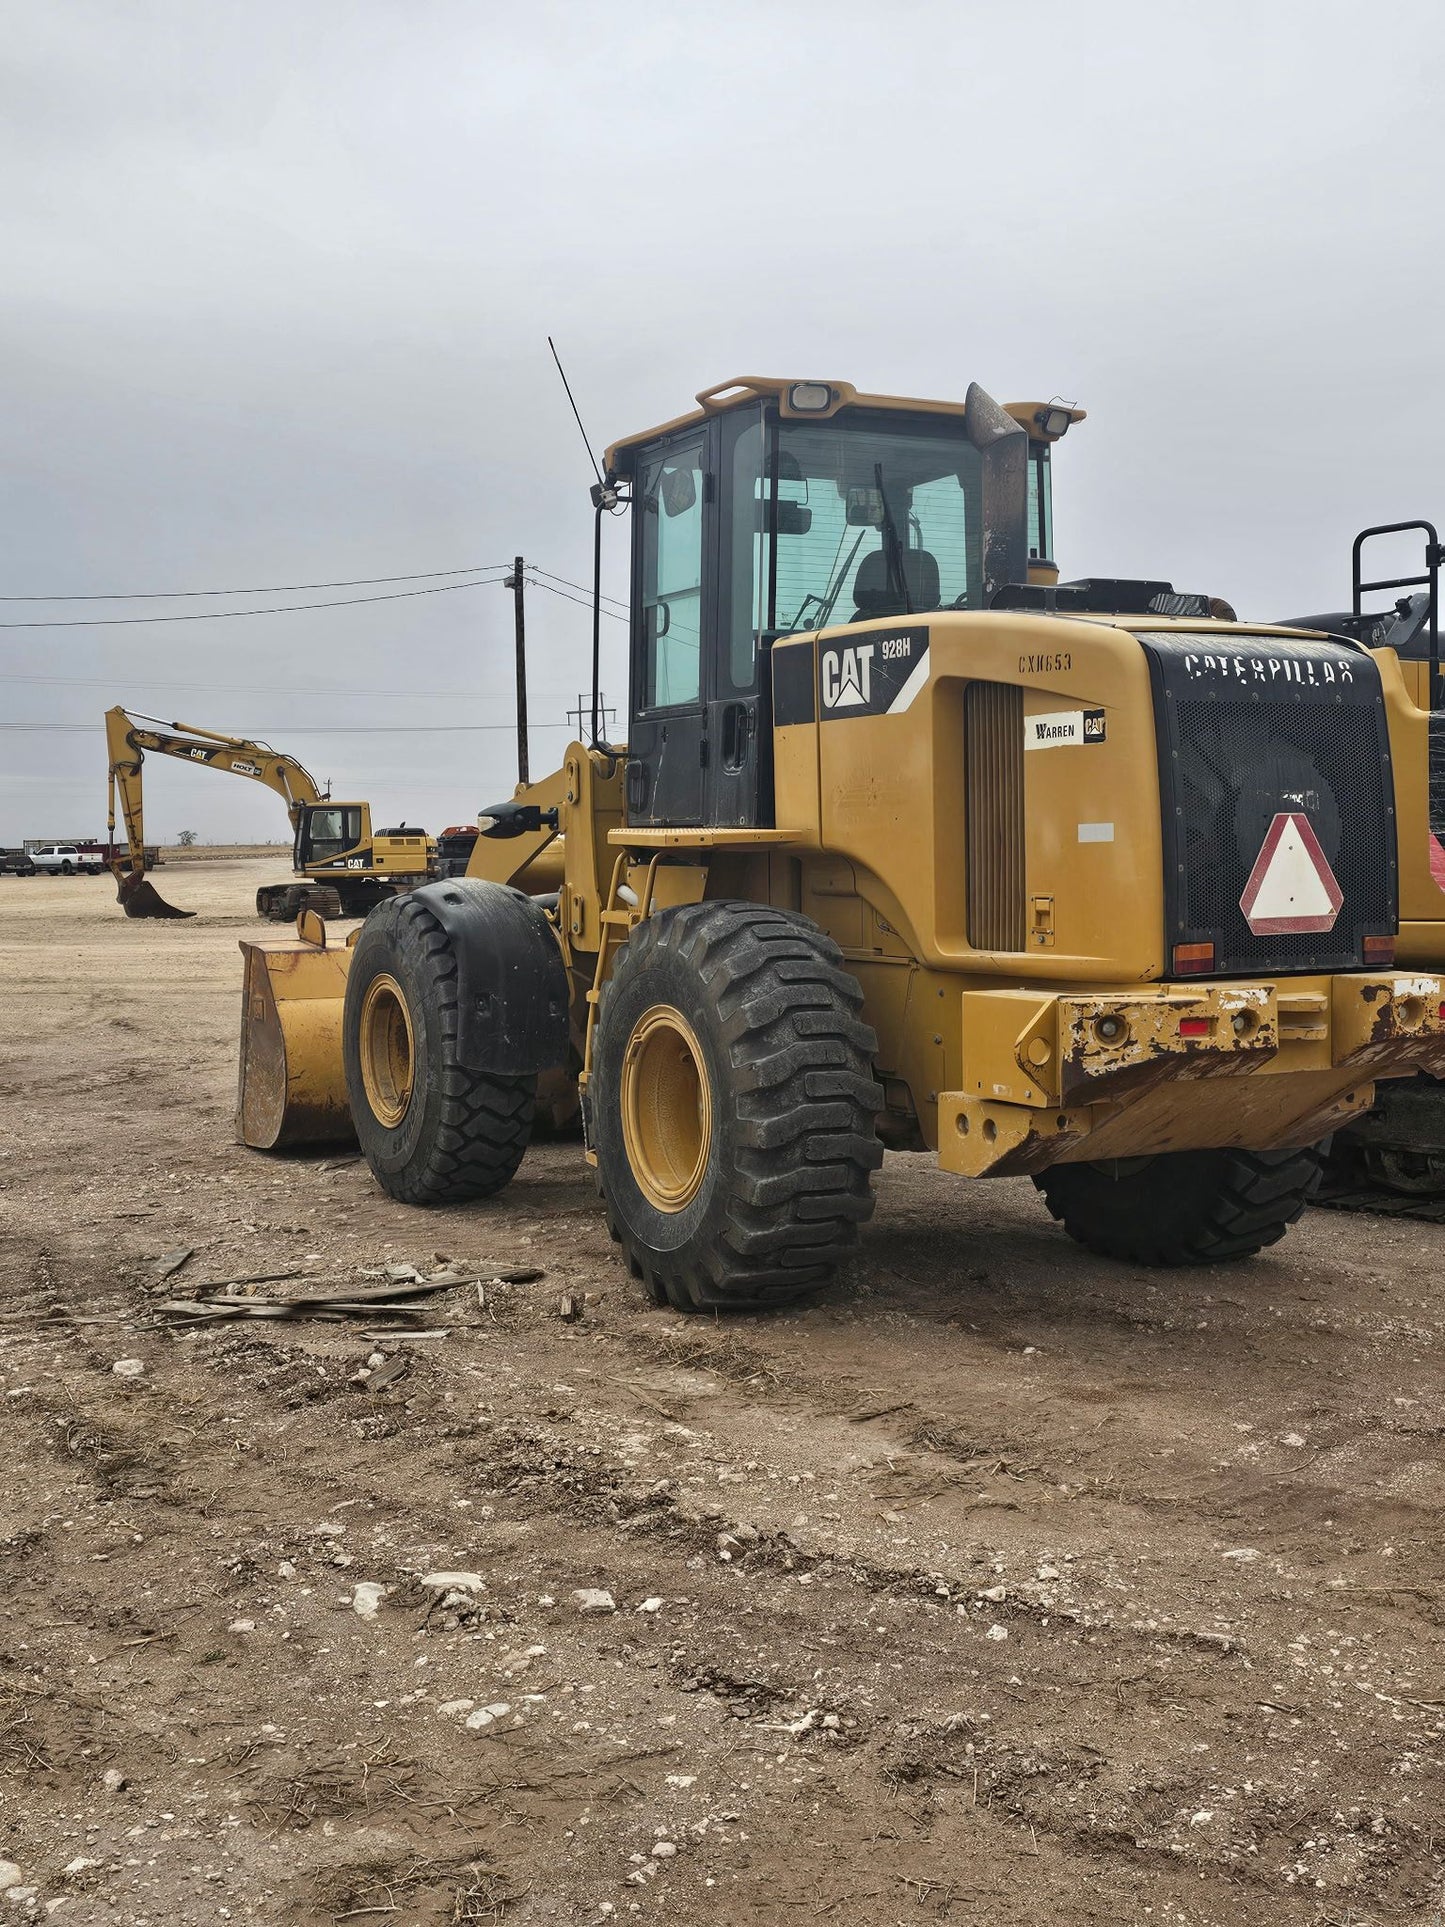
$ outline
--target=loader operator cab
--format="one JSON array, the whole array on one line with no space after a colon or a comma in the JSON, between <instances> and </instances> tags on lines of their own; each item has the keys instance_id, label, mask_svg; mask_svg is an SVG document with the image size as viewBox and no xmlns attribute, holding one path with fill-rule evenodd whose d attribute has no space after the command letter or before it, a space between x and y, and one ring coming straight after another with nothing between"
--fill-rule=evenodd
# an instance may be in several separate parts
<instances>
[{"instance_id":1,"label":"loader operator cab","mask_svg":"<svg viewBox=\"0 0 1445 1927\"><path fill-rule=\"evenodd\" d=\"M975 385L963 406L858 395L848 384L747 379L703 392L698 413L609 449L609 473L629 488L632 511L631 688L627 806L631 823L765 827L773 823L770 650L778 639L802 632L950 609L983 610L1007 583L1053 584L1049 447L1083 411L1024 403L1004 411Z\"/></svg>"}]
</instances>

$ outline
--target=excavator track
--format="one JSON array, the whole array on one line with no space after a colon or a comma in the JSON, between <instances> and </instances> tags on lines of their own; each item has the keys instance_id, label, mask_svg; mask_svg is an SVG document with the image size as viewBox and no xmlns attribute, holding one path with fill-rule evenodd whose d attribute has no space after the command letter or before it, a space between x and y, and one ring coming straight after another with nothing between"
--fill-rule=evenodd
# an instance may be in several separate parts
<instances>
[{"instance_id":1,"label":"excavator track","mask_svg":"<svg viewBox=\"0 0 1445 1927\"><path fill-rule=\"evenodd\" d=\"M1364 1176L1357 1182L1343 1181L1334 1189L1328 1176L1324 1185L1311 1202L1317 1208L1402 1218L1431 1223L1445 1223L1445 1197L1411 1196L1388 1192L1372 1184Z\"/></svg>"}]
</instances>

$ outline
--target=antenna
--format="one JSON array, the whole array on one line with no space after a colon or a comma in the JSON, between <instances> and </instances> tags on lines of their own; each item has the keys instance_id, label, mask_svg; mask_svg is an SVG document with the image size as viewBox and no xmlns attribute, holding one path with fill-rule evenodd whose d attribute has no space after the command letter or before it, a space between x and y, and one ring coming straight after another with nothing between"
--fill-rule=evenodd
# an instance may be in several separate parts
<instances>
[{"instance_id":1,"label":"antenna","mask_svg":"<svg viewBox=\"0 0 1445 1927\"><path fill-rule=\"evenodd\" d=\"M588 458L599 486L603 484L603 477L595 456L567 377L554 343L550 334L547 338L548 345L562 381L569 402L587 451Z\"/></svg>"},{"instance_id":2,"label":"antenna","mask_svg":"<svg viewBox=\"0 0 1445 1927\"><path fill-rule=\"evenodd\" d=\"M601 552L602 514L617 512L621 499L617 485L605 479L597 461L553 339L549 334L547 341L584 443L596 480L590 492L594 508L594 549L591 730L593 748L610 749L602 735L603 715L600 690Z\"/></svg>"}]
</instances>

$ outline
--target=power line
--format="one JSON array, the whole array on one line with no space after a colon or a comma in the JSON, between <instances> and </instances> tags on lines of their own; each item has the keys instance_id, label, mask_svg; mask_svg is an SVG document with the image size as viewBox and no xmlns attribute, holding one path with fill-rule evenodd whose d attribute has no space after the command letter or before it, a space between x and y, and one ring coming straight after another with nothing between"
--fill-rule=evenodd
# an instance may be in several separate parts
<instances>
[{"instance_id":1,"label":"power line","mask_svg":"<svg viewBox=\"0 0 1445 1927\"><path fill-rule=\"evenodd\" d=\"M569 594L563 589L555 587L552 583L540 580L535 574L528 578L533 585L572 603L590 610L593 606L590 596L584 602L580 597ZM600 613L620 622L626 622L629 618L604 607Z\"/></svg>"},{"instance_id":2,"label":"power line","mask_svg":"<svg viewBox=\"0 0 1445 1927\"><path fill-rule=\"evenodd\" d=\"M563 578L534 564L527 564L528 568L537 574L575 590L587 597L590 607L592 591L584 585L579 585L567 578ZM620 599L604 594L601 600L614 603L619 609L626 610L630 605Z\"/></svg>"},{"instance_id":3,"label":"power line","mask_svg":"<svg viewBox=\"0 0 1445 1927\"><path fill-rule=\"evenodd\" d=\"M362 604L386 602L485 586L494 586L495 577L483 580L445 583L428 588L362 598L350 598L300 605L277 605L259 609L172 615L85 619L46 620L27 622L0 622L0 630L18 630L157 624L210 621L329 609Z\"/></svg>"},{"instance_id":4,"label":"power line","mask_svg":"<svg viewBox=\"0 0 1445 1927\"><path fill-rule=\"evenodd\" d=\"M288 682L281 691L275 682L264 685L228 685L175 681L170 679L88 678L0 673L0 684L47 685L69 688L132 689L166 689L189 692L257 694L273 698L282 693L289 699L294 696L319 697L334 701L355 698L422 698L453 701L459 700L494 701L499 699L481 690L451 688L426 690L366 689L352 687L295 685Z\"/></svg>"},{"instance_id":5,"label":"power line","mask_svg":"<svg viewBox=\"0 0 1445 1927\"><path fill-rule=\"evenodd\" d=\"M156 600L292 592L426 580L480 573L509 566L505 563L389 576L294 584L264 585L227 589L151 592L77 593L50 593L35 595L0 594L0 602L54 602Z\"/></svg>"},{"instance_id":6,"label":"power line","mask_svg":"<svg viewBox=\"0 0 1445 1927\"><path fill-rule=\"evenodd\" d=\"M300 725L286 724L281 733L302 736L322 734L412 734L514 732L514 723L508 722L491 724L411 725L366 726ZM0 731L38 733L94 733L105 729L102 720L95 723L61 722L18 723L0 724ZM571 730L569 722L536 722L532 728Z\"/></svg>"}]
</instances>

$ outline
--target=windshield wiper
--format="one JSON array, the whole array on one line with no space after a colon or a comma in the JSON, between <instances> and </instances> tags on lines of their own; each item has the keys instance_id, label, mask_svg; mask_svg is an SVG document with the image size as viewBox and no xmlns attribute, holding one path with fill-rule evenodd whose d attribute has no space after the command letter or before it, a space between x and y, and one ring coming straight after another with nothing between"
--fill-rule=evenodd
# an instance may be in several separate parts
<instances>
[{"instance_id":1,"label":"windshield wiper","mask_svg":"<svg viewBox=\"0 0 1445 1927\"><path fill-rule=\"evenodd\" d=\"M874 465L875 480L878 488L883 519L884 544L888 567L903 602L905 613L912 614L912 609L903 558L903 550L894 518L883 484L883 467L881 462Z\"/></svg>"}]
</instances>

